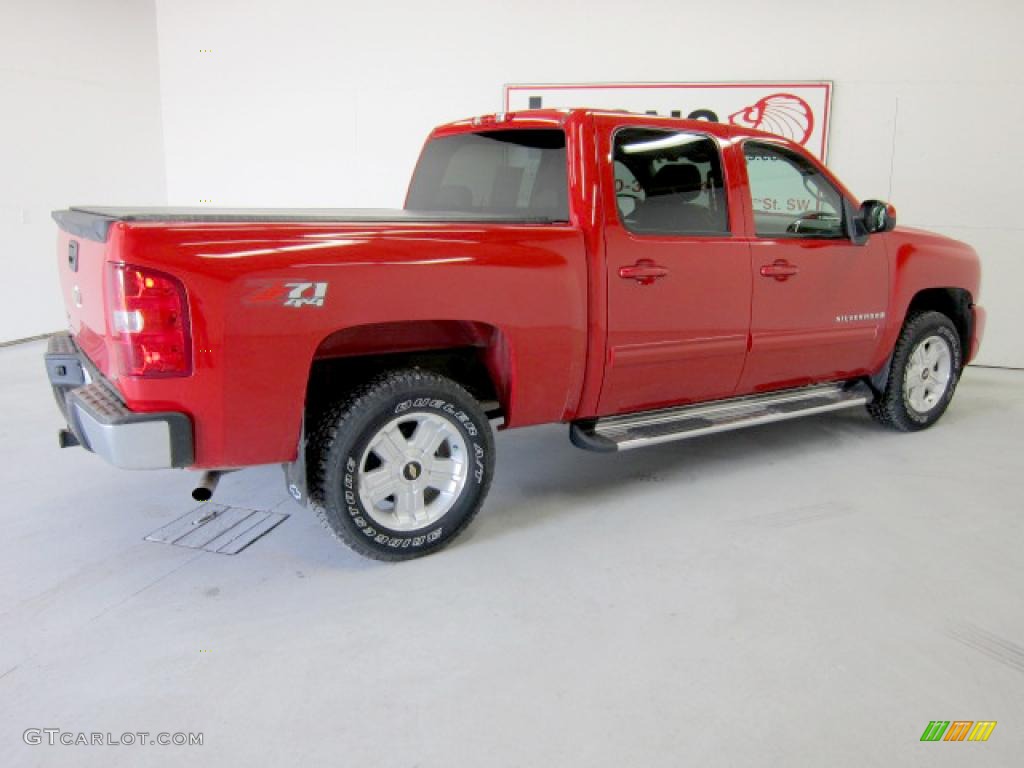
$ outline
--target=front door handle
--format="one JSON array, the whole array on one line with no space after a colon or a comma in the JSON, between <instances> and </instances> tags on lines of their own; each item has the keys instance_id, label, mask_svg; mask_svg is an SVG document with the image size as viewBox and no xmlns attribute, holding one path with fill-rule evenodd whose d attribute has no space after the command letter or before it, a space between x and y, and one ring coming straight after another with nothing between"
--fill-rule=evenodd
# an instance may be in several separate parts
<instances>
[{"instance_id":1,"label":"front door handle","mask_svg":"<svg viewBox=\"0 0 1024 768\"><path fill-rule=\"evenodd\" d=\"M641 285L649 285L655 282L655 280L667 276L668 272L667 268L657 265L654 261L647 259L642 259L631 266L620 267L619 276L624 279L632 279L637 281Z\"/></svg>"},{"instance_id":2,"label":"front door handle","mask_svg":"<svg viewBox=\"0 0 1024 768\"><path fill-rule=\"evenodd\" d=\"M784 259L777 259L772 264L764 265L760 268L760 274L764 277L771 277L778 281L784 281L791 277L796 275L799 271L798 267L790 263Z\"/></svg>"}]
</instances>

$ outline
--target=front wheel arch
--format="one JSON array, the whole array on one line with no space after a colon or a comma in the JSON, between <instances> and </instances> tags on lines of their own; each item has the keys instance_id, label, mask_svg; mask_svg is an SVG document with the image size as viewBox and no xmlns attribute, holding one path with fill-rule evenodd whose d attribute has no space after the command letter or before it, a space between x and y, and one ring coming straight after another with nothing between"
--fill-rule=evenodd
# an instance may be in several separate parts
<instances>
[{"instance_id":1,"label":"front wheel arch","mask_svg":"<svg viewBox=\"0 0 1024 768\"><path fill-rule=\"evenodd\" d=\"M904 325L914 315L929 311L939 312L949 318L956 330L959 337L961 349L966 351L961 360L961 370L966 358L966 352L969 348L973 332L973 315L971 309L974 303L972 294L965 289L956 287L934 287L919 290L912 298L904 314Z\"/></svg>"}]
</instances>

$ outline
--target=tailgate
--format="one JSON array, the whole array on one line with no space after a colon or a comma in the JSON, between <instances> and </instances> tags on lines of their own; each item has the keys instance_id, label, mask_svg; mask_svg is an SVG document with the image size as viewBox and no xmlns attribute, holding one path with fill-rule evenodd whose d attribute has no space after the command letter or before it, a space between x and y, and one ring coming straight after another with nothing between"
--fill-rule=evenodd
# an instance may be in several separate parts
<instances>
[{"instance_id":1,"label":"tailgate","mask_svg":"<svg viewBox=\"0 0 1024 768\"><path fill-rule=\"evenodd\" d=\"M57 266L68 325L80 348L104 375L111 376L107 337L105 290L105 264L118 247L120 236L117 228L109 227L109 219L86 216L69 211L55 211L53 217L59 226L57 253Z\"/></svg>"}]
</instances>

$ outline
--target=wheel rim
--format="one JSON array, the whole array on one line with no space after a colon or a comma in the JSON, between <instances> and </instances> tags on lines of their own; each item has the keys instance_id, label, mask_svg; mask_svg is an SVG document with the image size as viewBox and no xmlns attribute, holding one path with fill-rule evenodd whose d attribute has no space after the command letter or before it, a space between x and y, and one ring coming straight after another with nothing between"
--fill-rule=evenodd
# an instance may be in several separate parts
<instances>
[{"instance_id":1,"label":"wheel rim","mask_svg":"<svg viewBox=\"0 0 1024 768\"><path fill-rule=\"evenodd\" d=\"M953 368L953 359L952 350L948 342L940 336L934 335L926 338L916 345L910 355L905 371L903 386L905 400L918 413L928 413L941 402L950 384Z\"/></svg>"},{"instance_id":2,"label":"wheel rim","mask_svg":"<svg viewBox=\"0 0 1024 768\"><path fill-rule=\"evenodd\" d=\"M458 429L450 422L438 415L430 413L411 413L391 420L373 435L362 455L357 476L358 493L364 510L378 524L395 531L413 531L430 526L446 514L459 498L466 484L468 469L466 443Z\"/></svg>"}]
</instances>

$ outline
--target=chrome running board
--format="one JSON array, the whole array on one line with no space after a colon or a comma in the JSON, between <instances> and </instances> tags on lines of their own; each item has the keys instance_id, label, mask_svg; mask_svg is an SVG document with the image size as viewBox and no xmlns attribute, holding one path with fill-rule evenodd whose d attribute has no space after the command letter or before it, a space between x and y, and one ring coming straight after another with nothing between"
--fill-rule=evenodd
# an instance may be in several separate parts
<instances>
[{"instance_id":1,"label":"chrome running board","mask_svg":"<svg viewBox=\"0 0 1024 768\"><path fill-rule=\"evenodd\" d=\"M863 405L873 400L872 390L864 383L843 383L811 386L706 403L572 422L569 435L574 445L584 449L607 452L625 450L781 421Z\"/></svg>"}]
</instances>

